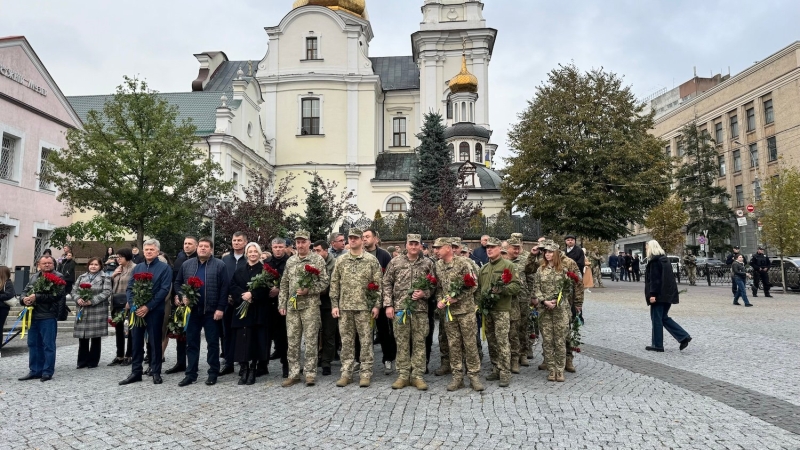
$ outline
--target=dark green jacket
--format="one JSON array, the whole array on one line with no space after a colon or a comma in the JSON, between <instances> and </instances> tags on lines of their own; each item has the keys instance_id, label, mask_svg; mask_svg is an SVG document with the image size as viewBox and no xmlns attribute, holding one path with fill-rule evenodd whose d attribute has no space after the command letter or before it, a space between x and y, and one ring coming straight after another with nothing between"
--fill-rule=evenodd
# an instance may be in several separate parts
<instances>
[{"instance_id":1,"label":"dark green jacket","mask_svg":"<svg viewBox=\"0 0 800 450\"><path fill-rule=\"evenodd\" d=\"M514 263L501 257L496 260L488 263L481 267L478 279L479 289L482 296L490 290L495 281L500 280L503 272L506 269L510 270L513 276L511 281L505 287L504 291L501 293L494 311L510 311L511 303L513 297L519 294L521 287L519 280L518 269Z\"/></svg>"}]
</instances>

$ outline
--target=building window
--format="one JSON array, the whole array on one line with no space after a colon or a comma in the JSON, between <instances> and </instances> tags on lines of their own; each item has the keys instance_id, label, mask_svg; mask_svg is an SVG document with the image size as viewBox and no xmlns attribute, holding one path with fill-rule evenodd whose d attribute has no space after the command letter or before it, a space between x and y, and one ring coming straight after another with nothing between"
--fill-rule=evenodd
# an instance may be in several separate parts
<instances>
[{"instance_id":1,"label":"building window","mask_svg":"<svg viewBox=\"0 0 800 450\"><path fill-rule=\"evenodd\" d=\"M742 185L736 185L735 190L736 206L740 207L745 205L744 204L744 196L743 189Z\"/></svg>"},{"instance_id":2,"label":"building window","mask_svg":"<svg viewBox=\"0 0 800 450\"><path fill-rule=\"evenodd\" d=\"M451 158L451 162L455 162L455 155L454 144L450 143L452 144L448 144L448 153L450 154Z\"/></svg>"},{"instance_id":3,"label":"building window","mask_svg":"<svg viewBox=\"0 0 800 450\"><path fill-rule=\"evenodd\" d=\"M771 100L766 100L763 105L764 107L765 120L765 124L770 124L774 122L774 112L772 100L770 99Z\"/></svg>"},{"instance_id":4,"label":"building window","mask_svg":"<svg viewBox=\"0 0 800 450\"><path fill-rule=\"evenodd\" d=\"M316 98L306 98L302 100L302 128L301 135L320 135L320 100Z\"/></svg>"},{"instance_id":5,"label":"building window","mask_svg":"<svg viewBox=\"0 0 800 450\"><path fill-rule=\"evenodd\" d=\"M684 146L682 140L679 140L677 144L677 156L679 157L683 157L684 155Z\"/></svg>"},{"instance_id":6,"label":"building window","mask_svg":"<svg viewBox=\"0 0 800 450\"><path fill-rule=\"evenodd\" d=\"M477 143L475 147L475 160L473 160L477 163L479 163L483 162L483 151L481 143Z\"/></svg>"},{"instance_id":7,"label":"building window","mask_svg":"<svg viewBox=\"0 0 800 450\"><path fill-rule=\"evenodd\" d=\"M753 168L758 167L759 163L758 159L758 148L756 143L749 145L749 148L750 160L751 164L750 167Z\"/></svg>"},{"instance_id":8,"label":"building window","mask_svg":"<svg viewBox=\"0 0 800 450\"><path fill-rule=\"evenodd\" d=\"M734 172L739 172L742 170L741 155L741 151L738 149L733 151L733 158Z\"/></svg>"},{"instance_id":9,"label":"building window","mask_svg":"<svg viewBox=\"0 0 800 450\"><path fill-rule=\"evenodd\" d=\"M768 154L769 162L777 161L778 157L778 153L776 141L776 137L774 136L767 139Z\"/></svg>"},{"instance_id":10,"label":"building window","mask_svg":"<svg viewBox=\"0 0 800 450\"><path fill-rule=\"evenodd\" d=\"M8 135L4 134L2 136L2 147L0 147L0 178L3 179L12 181L16 179L15 163L17 159L16 152L18 140Z\"/></svg>"},{"instance_id":11,"label":"building window","mask_svg":"<svg viewBox=\"0 0 800 450\"><path fill-rule=\"evenodd\" d=\"M306 60L314 60L318 59L318 37L306 37Z\"/></svg>"},{"instance_id":12,"label":"building window","mask_svg":"<svg viewBox=\"0 0 800 450\"><path fill-rule=\"evenodd\" d=\"M37 234L35 239L34 248L34 252L33 267L35 268L39 257L42 256L44 250L49 248L50 238L51 232L46 230L37 230Z\"/></svg>"},{"instance_id":13,"label":"building window","mask_svg":"<svg viewBox=\"0 0 800 450\"><path fill-rule=\"evenodd\" d=\"M466 142L461 142L459 148L459 161L462 162L468 162L469 160L469 150L470 152L469 144Z\"/></svg>"},{"instance_id":14,"label":"building window","mask_svg":"<svg viewBox=\"0 0 800 450\"><path fill-rule=\"evenodd\" d=\"M757 202L761 201L761 188L759 179L752 182L752 187L755 201Z\"/></svg>"},{"instance_id":15,"label":"building window","mask_svg":"<svg viewBox=\"0 0 800 450\"><path fill-rule=\"evenodd\" d=\"M672 154L671 153L671 146L669 145L668 144L665 148L665 154L668 159L671 158Z\"/></svg>"},{"instance_id":16,"label":"building window","mask_svg":"<svg viewBox=\"0 0 800 450\"><path fill-rule=\"evenodd\" d=\"M725 156L721 154L718 158L719 176L721 177L726 175L726 167Z\"/></svg>"},{"instance_id":17,"label":"building window","mask_svg":"<svg viewBox=\"0 0 800 450\"><path fill-rule=\"evenodd\" d=\"M388 200L386 208L386 212L407 212L407 205L404 199L398 196L394 196Z\"/></svg>"},{"instance_id":18,"label":"building window","mask_svg":"<svg viewBox=\"0 0 800 450\"><path fill-rule=\"evenodd\" d=\"M39 186L40 190L56 191L54 185L45 181L42 175L46 174L47 169L46 162L48 157L52 154L54 150L42 147L40 157Z\"/></svg>"},{"instance_id":19,"label":"building window","mask_svg":"<svg viewBox=\"0 0 800 450\"><path fill-rule=\"evenodd\" d=\"M747 131L750 132L755 130L755 115L754 108L750 108L746 110L747 124Z\"/></svg>"},{"instance_id":20,"label":"building window","mask_svg":"<svg viewBox=\"0 0 800 450\"><path fill-rule=\"evenodd\" d=\"M453 119L453 104L450 99L449 97L448 97L446 105L446 109L447 119Z\"/></svg>"},{"instance_id":21,"label":"building window","mask_svg":"<svg viewBox=\"0 0 800 450\"><path fill-rule=\"evenodd\" d=\"M8 257L11 244L10 243L11 238L10 237L13 231L11 227L0 225L0 265L11 266L11 262L10 262Z\"/></svg>"},{"instance_id":22,"label":"building window","mask_svg":"<svg viewBox=\"0 0 800 450\"><path fill-rule=\"evenodd\" d=\"M402 117L396 117L393 121L393 146L398 147L403 147L407 146L406 139L406 118Z\"/></svg>"},{"instance_id":23,"label":"building window","mask_svg":"<svg viewBox=\"0 0 800 450\"><path fill-rule=\"evenodd\" d=\"M739 132L738 119L737 115L733 115L730 119L730 128L731 138L733 139L738 137L739 136Z\"/></svg>"},{"instance_id":24,"label":"building window","mask_svg":"<svg viewBox=\"0 0 800 450\"><path fill-rule=\"evenodd\" d=\"M722 122L719 122L715 124L715 140L716 140L715 144L721 144L723 140L723 127Z\"/></svg>"}]
</instances>

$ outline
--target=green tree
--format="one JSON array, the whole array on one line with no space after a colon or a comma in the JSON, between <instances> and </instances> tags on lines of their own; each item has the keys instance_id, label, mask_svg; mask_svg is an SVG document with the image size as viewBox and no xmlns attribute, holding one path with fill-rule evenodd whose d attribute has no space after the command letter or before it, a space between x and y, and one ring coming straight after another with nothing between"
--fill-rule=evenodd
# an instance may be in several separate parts
<instances>
[{"instance_id":1,"label":"green tree","mask_svg":"<svg viewBox=\"0 0 800 450\"><path fill-rule=\"evenodd\" d=\"M59 194L57 198L67 206L66 214L94 210L109 224L133 232L140 247L146 235L154 236L167 231L181 229L183 223L200 214L205 199L229 191L232 185L221 181L222 167L208 158L203 150L195 146L195 126L188 120L177 122L178 107L170 105L154 91L150 90L146 82L124 76L124 83L118 87L113 99L106 103L102 112L90 111L82 129L70 129L67 134L68 147L50 155L40 176L57 187Z\"/></svg>"},{"instance_id":2,"label":"green tree","mask_svg":"<svg viewBox=\"0 0 800 450\"><path fill-rule=\"evenodd\" d=\"M98 215L89 220L75 222L68 226L55 228L50 238L51 245L60 249L67 245L76 241L94 241L101 242L106 246L116 243L122 242L126 230L119 226L109 223L104 216Z\"/></svg>"},{"instance_id":3,"label":"green tree","mask_svg":"<svg viewBox=\"0 0 800 450\"><path fill-rule=\"evenodd\" d=\"M765 183L761 199L757 204L762 224L762 239L778 251L779 256L794 255L800 253L800 171L795 167L780 167L778 174ZM786 281L782 260L782 281L784 292L786 292Z\"/></svg>"},{"instance_id":4,"label":"green tree","mask_svg":"<svg viewBox=\"0 0 800 450\"><path fill-rule=\"evenodd\" d=\"M496 216L495 221L492 228L492 236L498 237L501 240L506 238L512 234L514 225L513 221L509 213L505 210L501 210Z\"/></svg>"},{"instance_id":5,"label":"green tree","mask_svg":"<svg viewBox=\"0 0 800 450\"><path fill-rule=\"evenodd\" d=\"M347 216L357 217L364 214L355 203L355 194L351 191L344 189L337 193L338 189L338 182L324 179L316 171L312 172L304 172L312 177L307 188L303 188L306 195L306 209L304 217L298 217L299 225L312 233L312 239L327 239L335 224Z\"/></svg>"},{"instance_id":6,"label":"green tree","mask_svg":"<svg viewBox=\"0 0 800 450\"><path fill-rule=\"evenodd\" d=\"M670 168L663 151L664 143L647 132L653 127L653 114L642 115L644 105L636 100L629 86L623 87L621 77L601 69L583 73L573 64L552 69L546 82L538 88L536 94L509 133L509 142L513 156L507 159L507 173L501 191L508 207L542 219L543 232L572 232L585 237L612 241L627 234L626 226L631 223L641 223L647 211L662 201L669 192Z\"/></svg>"},{"instance_id":7,"label":"green tree","mask_svg":"<svg viewBox=\"0 0 800 450\"><path fill-rule=\"evenodd\" d=\"M449 174L442 169L450 166L451 156L448 150L444 135L445 128L440 114L435 112L425 114L423 127L417 136L420 141L420 145L417 149L418 163L418 171L412 178L412 184L410 193L411 199L411 209L410 216L416 216L418 211L414 211L425 204L438 204L442 198L440 178Z\"/></svg>"},{"instance_id":8,"label":"green tree","mask_svg":"<svg viewBox=\"0 0 800 450\"><path fill-rule=\"evenodd\" d=\"M716 184L719 174L717 163L718 154L706 130L700 131L694 122L682 128L679 140L679 153L683 152L683 159L679 164L676 174L677 192L689 217L686 226L687 233L701 233L707 229L713 251L723 251L726 247L724 240L729 237L732 229L730 221L733 214L727 202L730 197L725 188Z\"/></svg>"},{"instance_id":9,"label":"green tree","mask_svg":"<svg viewBox=\"0 0 800 450\"><path fill-rule=\"evenodd\" d=\"M385 234L385 228L386 230L385 222L379 209L375 211L375 212L371 226L376 231L381 234Z\"/></svg>"},{"instance_id":10,"label":"green tree","mask_svg":"<svg viewBox=\"0 0 800 450\"><path fill-rule=\"evenodd\" d=\"M670 195L665 201L651 209L648 213L644 222L645 227L649 228L651 236L660 243L663 249L669 253L677 253L680 249L681 245L685 242L685 234L683 229L689 219L689 215L684 209L681 199L676 195Z\"/></svg>"},{"instance_id":11,"label":"green tree","mask_svg":"<svg viewBox=\"0 0 800 450\"><path fill-rule=\"evenodd\" d=\"M408 225L405 216L401 213L399 213L395 220L390 233L391 237L396 240L405 240L408 229Z\"/></svg>"}]
</instances>

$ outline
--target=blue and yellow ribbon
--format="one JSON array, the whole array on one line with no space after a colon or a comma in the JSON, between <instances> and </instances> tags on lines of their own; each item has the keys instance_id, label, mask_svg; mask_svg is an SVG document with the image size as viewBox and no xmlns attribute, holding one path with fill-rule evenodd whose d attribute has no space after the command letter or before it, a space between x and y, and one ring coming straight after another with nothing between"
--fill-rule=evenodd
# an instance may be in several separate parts
<instances>
[{"instance_id":1,"label":"blue and yellow ribbon","mask_svg":"<svg viewBox=\"0 0 800 450\"><path fill-rule=\"evenodd\" d=\"M191 313L191 309L187 306L185 309L183 316L183 325L184 331L187 331L188 327L188 321Z\"/></svg>"},{"instance_id":2,"label":"blue and yellow ribbon","mask_svg":"<svg viewBox=\"0 0 800 450\"><path fill-rule=\"evenodd\" d=\"M445 307L446 313L447 322L448 321L453 321L453 317L451 313L450 306L451 304L449 300L445 299L442 300L446 308Z\"/></svg>"},{"instance_id":3,"label":"blue and yellow ribbon","mask_svg":"<svg viewBox=\"0 0 800 450\"><path fill-rule=\"evenodd\" d=\"M4 345L11 339L12 335L18 324L21 324L21 329L20 338L23 338L30 328L31 327L32 319L33 306L27 306L22 309L10 331L9 331L5 340Z\"/></svg>"},{"instance_id":4,"label":"blue and yellow ribbon","mask_svg":"<svg viewBox=\"0 0 800 450\"><path fill-rule=\"evenodd\" d=\"M83 308L80 308L76 316L76 322L77 322L81 321L83 313Z\"/></svg>"},{"instance_id":5,"label":"blue and yellow ribbon","mask_svg":"<svg viewBox=\"0 0 800 450\"><path fill-rule=\"evenodd\" d=\"M398 310L396 316L397 314L397 323L400 324L405 324L406 322L406 318L412 315L412 313L406 309L402 309L404 310Z\"/></svg>"},{"instance_id":6,"label":"blue and yellow ribbon","mask_svg":"<svg viewBox=\"0 0 800 450\"><path fill-rule=\"evenodd\" d=\"M560 303L562 299L563 292L563 288L561 288L559 292L558 298L556 304L556 306L560 306Z\"/></svg>"}]
</instances>

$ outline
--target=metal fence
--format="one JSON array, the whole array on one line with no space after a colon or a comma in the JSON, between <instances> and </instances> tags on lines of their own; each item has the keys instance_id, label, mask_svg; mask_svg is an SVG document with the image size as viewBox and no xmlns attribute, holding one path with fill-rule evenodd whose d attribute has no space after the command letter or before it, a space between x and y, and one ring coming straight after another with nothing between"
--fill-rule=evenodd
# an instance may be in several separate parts
<instances>
[{"instance_id":1,"label":"metal fence","mask_svg":"<svg viewBox=\"0 0 800 450\"><path fill-rule=\"evenodd\" d=\"M729 286L733 283L731 265L713 266L704 265L696 267L698 284L704 281L710 286ZM784 269L787 288L791 290L800 290L800 271L795 267L787 264ZM776 287L782 287L781 271L779 266L769 268L768 277L771 286ZM681 265L680 273L675 275L679 283L688 282L688 273L685 265ZM751 275L753 272L752 267L747 266L747 273ZM749 286L752 282L752 278L748 277L747 282Z\"/></svg>"},{"instance_id":2,"label":"metal fence","mask_svg":"<svg viewBox=\"0 0 800 450\"><path fill-rule=\"evenodd\" d=\"M430 241L442 236L456 236L469 240L478 240L483 235L489 235L503 239L510 237L511 233L522 233L525 240L536 240L541 234L541 224L539 220L505 214L474 218L466 223L448 223L437 231L432 230L430 224L411 219L402 214L391 214L376 220L368 218L363 216L353 220L345 220L339 228L339 232L345 234L353 227L363 229L372 228L379 232L382 240L387 241L403 241L408 233L421 234L423 240Z\"/></svg>"}]
</instances>

